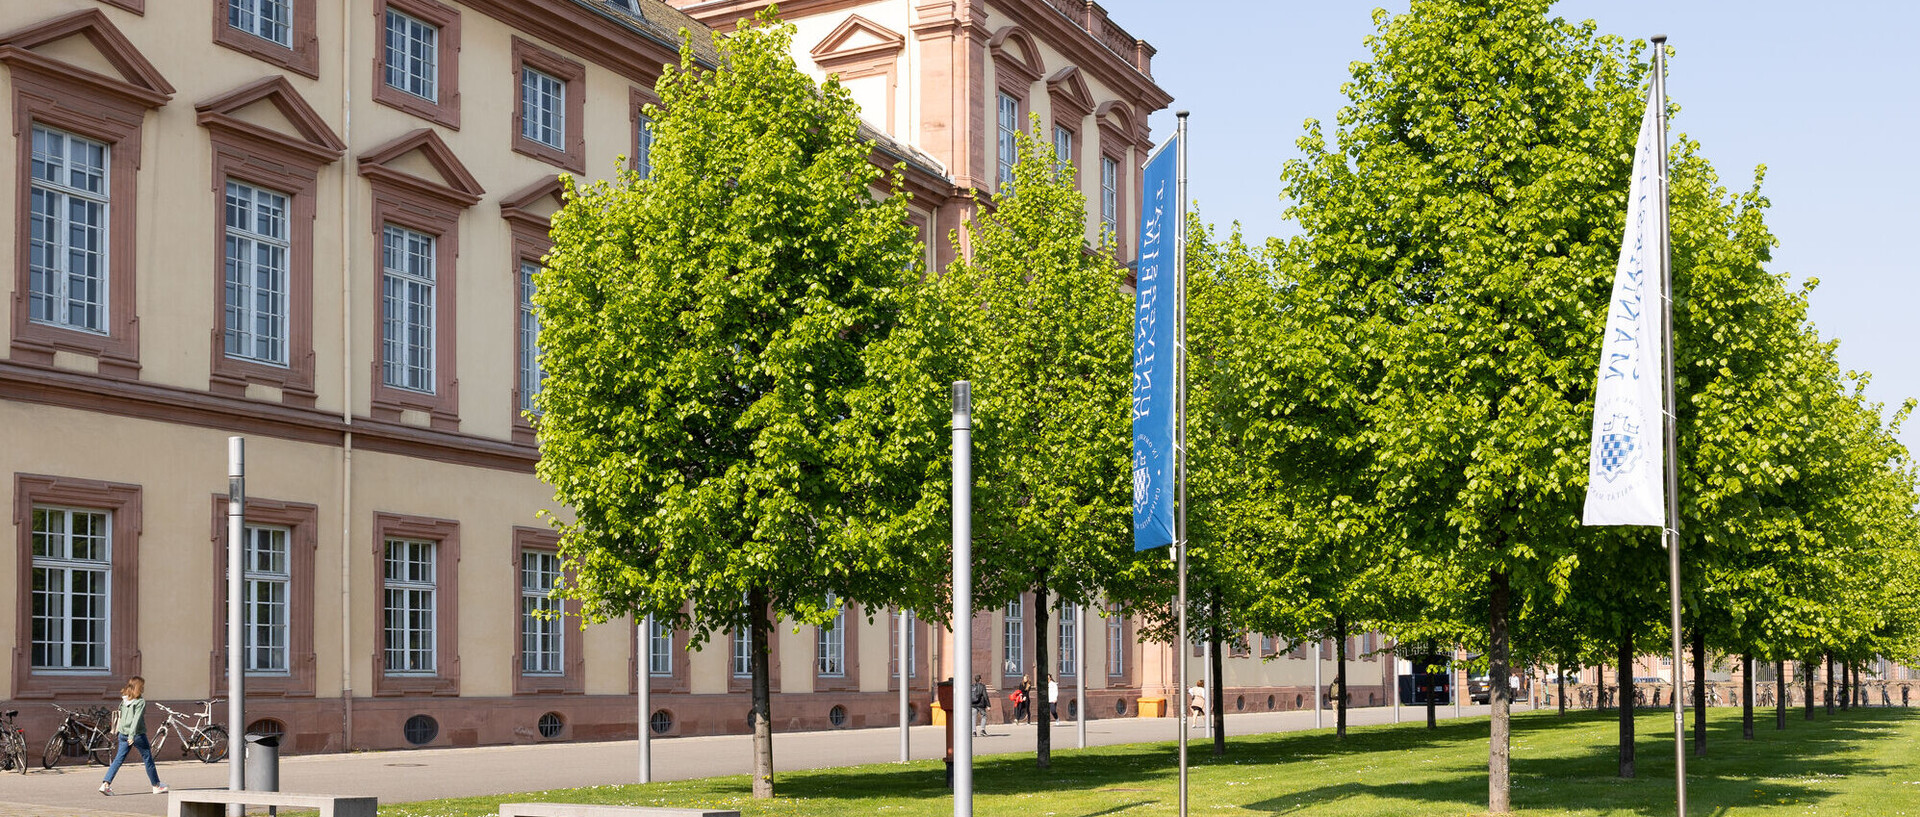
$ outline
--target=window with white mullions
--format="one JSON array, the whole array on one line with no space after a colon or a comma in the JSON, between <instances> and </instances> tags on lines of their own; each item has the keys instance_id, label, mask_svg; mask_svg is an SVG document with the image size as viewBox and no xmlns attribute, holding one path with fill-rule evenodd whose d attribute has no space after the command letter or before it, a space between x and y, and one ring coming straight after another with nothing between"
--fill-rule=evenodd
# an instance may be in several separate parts
<instances>
[{"instance_id":1,"label":"window with white mullions","mask_svg":"<svg viewBox=\"0 0 1920 817\"><path fill-rule=\"evenodd\" d=\"M438 39L441 33L436 26L389 8L385 18L385 83L391 87L431 101L438 102Z\"/></svg>"},{"instance_id":2,"label":"window with white mullions","mask_svg":"<svg viewBox=\"0 0 1920 817\"><path fill-rule=\"evenodd\" d=\"M111 551L111 513L79 509L37 506L32 508L31 665L36 670L69 671L108 671L109 667L109 614Z\"/></svg>"},{"instance_id":3,"label":"window with white mullions","mask_svg":"<svg viewBox=\"0 0 1920 817\"><path fill-rule=\"evenodd\" d=\"M1002 192L1010 192L1013 179L1013 169L1018 159L1018 149L1015 136L1020 129L1018 100L1010 94L1000 93L998 97L998 155L999 159L998 178Z\"/></svg>"},{"instance_id":4,"label":"window with white mullions","mask_svg":"<svg viewBox=\"0 0 1920 817\"><path fill-rule=\"evenodd\" d=\"M1069 163L1075 160L1074 151L1074 131L1063 126L1056 126L1054 133L1054 150L1056 166L1060 170L1064 171Z\"/></svg>"},{"instance_id":5,"label":"window with white mullions","mask_svg":"<svg viewBox=\"0 0 1920 817\"><path fill-rule=\"evenodd\" d=\"M522 261L519 268L518 300L519 304L519 362L520 408L524 411L536 411L534 397L540 389L546 375L540 363L538 354L540 327L537 313L532 300L535 290L534 276L539 272L538 264L531 261Z\"/></svg>"},{"instance_id":6,"label":"window with white mullions","mask_svg":"<svg viewBox=\"0 0 1920 817\"><path fill-rule=\"evenodd\" d=\"M290 25L292 0L227 0L229 26L286 47L292 48L292 37Z\"/></svg>"},{"instance_id":7,"label":"window with white mullions","mask_svg":"<svg viewBox=\"0 0 1920 817\"><path fill-rule=\"evenodd\" d=\"M286 674L290 669L288 661L290 562L289 544L291 532L287 527L249 526L245 528L244 574L244 654L247 673Z\"/></svg>"},{"instance_id":8,"label":"window with white mullions","mask_svg":"<svg viewBox=\"0 0 1920 817\"><path fill-rule=\"evenodd\" d=\"M1110 676L1121 676L1124 672L1124 632L1122 615L1122 609L1118 604L1109 606L1107 621L1108 648L1107 653L1107 671Z\"/></svg>"},{"instance_id":9,"label":"window with white mullions","mask_svg":"<svg viewBox=\"0 0 1920 817\"><path fill-rule=\"evenodd\" d=\"M817 627L817 675L842 678L845 674L845 619L844 610L838 607L837 597L829 595L828 604L837 606L831 621Z\"/></svg>"},{"instance_id":10,"label":"window with white mullions","mask_svg":"<svg viewBox=\"0 0 1920 817\"><path fill-rule=\"evenodd\" d=\"M1118 163L1111 158L1104 156L1101 159L1101 217L1104 234L1117 237L1118 225Z\"/></svg>"},{"instance_id":11,"label":"window with white mullions","mask_svg":"<svg viewBox=\"0 0 1920 817\"><path fill-rule=\"evenodd\" d=\"M289 198L285 195L231 180L227 181L225 195L225 272L226 276L225 331L225 351L228 356L279 366L287 365L287 347L289 260Z\"/></svg>"},{"instance_id":12,"label":"window with white mullions","mask_svg":"<svg viewBox=\"0 0 1920 817\"><path fill-rule=\"evenodd\" d=\"M387 224L383 231L384 303L383 340L383 377L385 385L428 393L435 393L435 236Z\"/></svg>"},{"instance_id":13,"label":"window with white mullions","mask_svg":"<svg viewBox=\"0 0 1920 817\"><path fill-rule=\"evenodd\" d=\"M39 125L32 127L29 208L29 319L35 322L96 333L106 333L108 285L109 145Z\"/></svg>"},{"instance_id":14,"label":"window with white mullions","mask_svg":"<svg viewBox=\"0 0 1920 817\"><path fill-rule=\"evenodd\" d=\"M559 601L551 596L560 576L561 562L557 554L543 551L522 551L521 558L522 673L529 675L561 675L563 671L563 638Z\"/></svg>"},{"instance_id":15,"label":"window with white mullions","mask_svg":"<svg viewBox=\"0 0 1920 817\"><path fill-rule=\"evenodd\" d=\"M912 610L901 612L895 612L892 617L892 650L890 656L893 677L900 677L899 660L899 630L903 617L907 628L906 660L908 664L907 673L908 677L917 677L917 619Z\"/></svg>"},{"instance_id":16,"label":"window with white mullions","mask_svg":"<svg viewBox=\"0 0 1920 817\"><path fill-rule=\"evenodd\" d=\"M750 634L744 625L735 629L732 638L732 675L737 678L749 678L752 674L752 654Z\"/></svg>"},{"instance_id":17,"label":"window with white mullions","mask_svg":"<svg viewBox=\"0 0 1920 817\"><path fill-rule=\"evenodd\" d=\"M1024 618L1020 598L1007 602L1003 617L1003 659L1005 675L1019 675L1024 673Z\"/></svg>"},{"instance_id":18,"label":"window with white mullions","mask_svg":"<svg viewBox=\"0 0 1920 817\"><path fill-rule=\"evenodd\" d=\"M658 621L650 615L647 619L648 637L648 672L650 676L667 677L673 675L673 631L670 623Z\"/></svg>"},{"instance_id":19,"label":"window with white mullions","mask_svg":"<svg viewBox=\"0 0 1920 817\"><path fill-rule=\"evenodd\" d=\"M650 153L654 141L653 124L651 117L641 112L637 115L636 128L636 149L634 166L636 174L642 179L649 178L651 174L651 166Z\"/></svg>"},{"instance_id":20,"label":"window with white mullions","mask_svg":"<svg viewBox=\"0 0 1920 817\"><path fill-rule=\"evenodd\" d=\"M1077 674L1076 654L1078 635L1078 607L1070 603L1062 603L1058 610L1057 634L1058 652L1057 673L1063 677Z\"/></svg>"},{"instance_id":21,"label":"window with white mullions","mask_svg":"<svg viewBox=\"0 0 1920 817\"><path fill-rule=\"evenodd\" d=\"M401 539L389 539L385 542L384 665L388 675L430 675L437 671L437 546L435 542Z\"/></svg>"},{"instance_id":22,"label":"window with white mullions","mask_svg":"<svg viewBox=\"0 0 1920 817\"><path fill-rule=\"evenodd\" d=\"M522 67L521 72L521 104L522 108L521 137L560 150L566 150L565 95L565 84L561 79L529 67Z\"/></svg>"}]
</instances>

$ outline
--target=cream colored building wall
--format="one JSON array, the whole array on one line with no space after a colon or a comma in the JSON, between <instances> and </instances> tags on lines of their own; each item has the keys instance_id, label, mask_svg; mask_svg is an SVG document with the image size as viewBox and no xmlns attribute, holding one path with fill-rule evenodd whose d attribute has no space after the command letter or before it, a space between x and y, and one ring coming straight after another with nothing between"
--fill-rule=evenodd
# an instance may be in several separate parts
<instances>
[{"instance_id":1,"label":"cream colored building wall","mask_svg":"<svg viewBox=\"0 0 1920 817\"><path fill-rule=\"evenodd\" d=\"M138 485L141 489L138 607L141 670L156 698L175 699L206 697L211 679L211 655L217 587L225 566L214 555L214 497L226 495L226 432L39 405L0 400L0 449L9 486L16 472ZM316 694L338 696L340 673L339 495L339 457L331 448L265 437L249 437L248 492L253 497L318 504L315 593ZM0 559L0 586L27 590L16 559ZM20 604L0 604L0 631L15 632ZM3 535L9 543L22 541L19 526L30 523L9 513ZM127 668L115 667L102 678L103 692L114 687ZM0 698L13 698L12 675L0 673Z\"/></svg>"}]
</instances>

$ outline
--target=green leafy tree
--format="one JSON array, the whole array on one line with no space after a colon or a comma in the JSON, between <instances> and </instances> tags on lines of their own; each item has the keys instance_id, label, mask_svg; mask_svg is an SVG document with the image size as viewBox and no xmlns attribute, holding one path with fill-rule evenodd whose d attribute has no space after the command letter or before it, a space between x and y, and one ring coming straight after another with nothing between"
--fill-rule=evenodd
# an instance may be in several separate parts
<instances>
[{"instance_id":1,"label":"green leafy tree","mask_svg":"<svg viewBox=\"0 0 1920 817\"><path fill-rule=\"evenodd\" d=\"M1056 161L1037 130L1020 134L1011 194L1005 191L969 225L973 250L932 285L952 326L958 370L974 384L974 599L993 606L1031 591L1035 626L1032 667L1042 697L1052 666L1047 647L1054 601L1086 606L1132 563L1130 467L1131 299L1121 288L1124 273L1107 254L1087 250L1084 197L1073 184L1070 166ZM1041 769L1050 766L1050 719L1038 717L1037 760Z\"/></svg>"},{"instance_id":2,"label":"green leafy tree","mask_svg":"<svg viewBox=\"0 0 1920 817\"><path fill-rule=\"evenodd\" d=\"M589 619L649 615L692 630L696 646L716 632L745 630L751 638L755 797L773 796L768 640L774 618L824 626L844 604L934 609L945 506L945 384L939 378L937 313L918 300L904 196L874 197L875 184L899 189L899 178L874 168L857 133L856 104L837 82L821 87L797 70L788 55L793 30L768 12L717 43L720 63L710 70L696 64L689 42L660 80L651 176L573 187L553 227L554 246L537 281L546 383L537 397L541 476L576 518L561 525L561 553L578 576L562 593L582 601Z\"/></svg>"}]
</instances>

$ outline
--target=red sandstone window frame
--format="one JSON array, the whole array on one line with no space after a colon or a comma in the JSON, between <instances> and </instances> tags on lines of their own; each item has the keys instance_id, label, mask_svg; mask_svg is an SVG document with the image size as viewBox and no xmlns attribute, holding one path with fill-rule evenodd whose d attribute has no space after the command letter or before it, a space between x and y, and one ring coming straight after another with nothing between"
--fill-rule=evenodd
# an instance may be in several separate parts
<instances>
[{"instance_id":1,"label":"red sandstone window frame","mask_svg":"<svg viewBox=\"0 0 1920 817\"><path fill-rule=\"evenodd\" d=\"M767 633L769 678L769 693L777 693L781 692L780 653L780 629L777 625L777 619L770 619L771 624ZM747 693L752 691L752 674L741 676L733 674L733 642L740 638L750 638L750 633L744 629L730 630L727 635L728 649L726 666L729 693Z\"/></svg>"},{"instance_id":2,"label":"red sandstone window frame","mask_svg":"<svg viewBox=\"0 0 1920 817\"><path fill-rule=\"evenodd\" d=\"M859 642L861 617L858 608L841 598L839 607L842 638L842 673L838 675L820 674L818 663L818 640L825 631L823 627L814 627L814 649L810 651L810 662L813 666L814 692L860 692Z\"/></svg>"},{"instance_id":3,"label":"red sandstone window frame","mask_svg":"<svg viewBox=\"0 0 1920 817\"><path fill-rule=\"evenodd\" d=\"M138 625L140 535L143 527L143 489L137 485L15 472L14 524L17 532L16 603L16 640L13 652L13 698L25 700L71 699L96 702L107 696L127 676L141 673ZM32 510L35 505L58 506L111 513L111 539L109 557L109 667L106 671L41 673L32 669Z\"/></svg>"},{"instance_id":4,"label":"red sandstone window frame","mask_svg":"<svg viewBox=\"0 0 1920 817\"><path fill-rule=\"evenodd\" d=\"M272 77L240 88L197 105L200 124L207 130L212 152L211 188L214 194L214 316L210 354L210 391L243 398L250 383L282 390L282 403L311 408L317 401L314 380L316 358L313 341L314 224L317 216L317 174L343 154L345 146L324 124L284 78ZM224 190L228 179L263 188L288 196L287 363L284 367L227 355L225 344L225 312L226 300ZM231 116L229 112L267 99L293 110L297 128L303 125L312 133L298 136L272 131Z\"/></svg>"},{"instance_id":5,"label":"red sandstone window frame","mask_svg":"<svg viewBox=\"0 0 1920 817\"><path fill-rule=\"evenodd\" d=\"M650 637L647 628L648 617L643 615L632 618L632 635L628 640L630 648L628 694L637 694L639 673L645 671L652 692L684 693L690 690L688 651L689 645L689 632L684 628L673 628L672 633L672 653L680 653L672 662L672 672L668 675L654 675L645 663L641 643ZM676 718L675 730L681 726Z\"/></svg>"},{"instance_id":6,"label":"red sandstone window frame","mask_svg":"<svg viewBox=\"0 0 1920 817\"><path fill-rule=\"evenodd\" d=\"M512 531L511 596L514 602L515 633L512 663L514 678L514 695L584 694L584 638L580 627L581 603L574 599L561 600L562 671L560 675L528 674L523 670L524 647L523 614L519 607L522 591L523 554L531 551L558 555L558 536L550 530L517 526ZM563 576L570 584L575 578L575 571L562 565Z\"/></svg>"},{"instance_id":7,"label":"red sandstone window frame","mask_svg":"<svg viewBox=\"0 0 1920 817\"><path fill-rule=\"evenodd\" d=\"M631 170L638 171L642 168L641 142L641 128L644 120L650 129L652 120L646 116L645 107L652 104L656 109L663 107L663 103L656 94L650 90L637 87L630 87L629 96L630 153L626 166ZM646 145L651 146L653 139L648 137ZM650 176L651 164L648 160L647 166Z\"/></svg>"},{"instance_id":8,"label":"red sandstone window frame","mask_svg":"<svg viewBox=\"0 0 1920 817\"><path fill-rule=\"evenodd\" d=\"M510 121L513 151L576 173L584 173L586 169L585 136L584 132L585 68L582 63L569 59L515 35L511 45L513 115ZM523 135L522 124L526 114L523 87L523 70L527 67L560 80L564 90L563 133L564 150L527 138Z\"/></svg>"},{"instance_id":9,"label":"red sandstone window frame","mask_svg":"<svg viewBox=\"0 0 1920 817\"><path fill-rule=\"evenodd\" d=\"M454 130L460 130L459 66L461 17L457 10L434 0L385 0L374 6L376 40L373 50L373 97L375 101ZM389 8L437 27L436 100L429 100L386 84L386 13Z\"/></svg>"},{"instance_id":10,"label":"red sandstone window frame","mask_svg":"<svg viewBox=\"0 0 1920 817\"><path fill-rule=\"evenodd\" d=\"M228 18L230 0L212 0L213 42L248 55L267 63L312 79L319 79L316 0L288 0L290 7L289 23L291 46L285 46L230 25Z\"/></svg>"},{"instance_id":11,"label":"red sandstone window frame","mask_svg":"<svg viewBox=\"0 0 1920 817\"><path fill-rule=\"evenodd\" d=\"M149 111L165 105L174 90L97 8L62 16L0 36L0 62L8 66L13 87L16 152L15 296L12 307L10 357L15 361L52 366L57 352L93 357L100 375L136 379L140 369L137 312L139 181L144 120ZM28 135L36 124L101 142L109 146L107 247L107 311L104 334L33 322L29 310L31 225L30 220L32 140ZM32 51L34 46L72 36L86 36L128 78L112 77ZM121 7L140 13L138 3Z\"/></svg>"},{"instance_id":12,"label":"red sandstone window frame","mask_svg":"<svg viewBox=\"0 0 1920 817\"><path fill-rule=\"evenodd\" d=\"M546 178L503 199L500 203L501 217L507 221L510 236L509 249L512 309L509 314L509 323L514 335L512 366L515 373L508 406L511 419L511 439L515 444L533 446L537 443L535 426L522 411L522 390L519 378L519 364L524 350L521 345L519 298L519 269L522 263L530 262L543 267L543 259L551 247L550 231L551 219L532 206L546 199L557 208L564 205L563 190L559 177Z\"/></svg>"},{"instance_id":13,"label":"red sandstone window frame","mask_svg":"<svg viewBox=\"0 0 1920 817\"><path fill-rule=\"evenodd\" d=\"M316 693L317 657L315 646L315 613L314 578L318 536L318 509L316 505L248 497L244 507L247 524L288 528L288 671L285 675L247 673L245 689L248 696L285 697L314 697ZM211 555L215 566L212 591L213 622L209 668L211 696L227 695L227 558L227 495L213 494L210 527Z\"/></svg>"},{"instance_id":14,"label":"red sandstone window frame","mask_svg":"<svg viewBox=\"0 0 1920 817\"><path fill-rule=\"evenodd\" d=\"M433 676L389 675L386 669L384 604L377 606L373 617L371 665L373 697L388 697L412 695L458 696L460 692L459 615L460 526L457 521L377 511L374 516L372 535L372 599L384 599L386 544L389 538L435 542L435 672Z\"/></svg>"}]
</instances>

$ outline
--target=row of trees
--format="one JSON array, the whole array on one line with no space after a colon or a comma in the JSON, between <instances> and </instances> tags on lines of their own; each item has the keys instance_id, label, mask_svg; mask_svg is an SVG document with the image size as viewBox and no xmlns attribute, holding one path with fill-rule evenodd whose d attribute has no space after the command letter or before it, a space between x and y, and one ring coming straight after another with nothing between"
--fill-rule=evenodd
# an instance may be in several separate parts
<instances>
[{"instance_id":1,"label":"row of trees","mask_svg":"<svg viewBox=\"0 0 1920 817\"><path fill-rule=\"evenodd\" d=\"M541 318L540 475L572 511L560 545L573 577L562 590L595 618L651 614L704 638L730 630L752 634L756 797L773 793L766 637L777 621L825 625L840 606L913 609L937 621L947 598L947 381L974 381L976 608L1033 593L1039 687L1045 689L1051 604L1117 602L1170 630L1171 565L1129 545L1131 302L1111 254L1085 247L1085 202L1042 138L1022 133L1011 191L981 202L963 258L947 270L919 270L898 175L873 168L846 90L812 83L787 58L792 30L768 14L720 41L718 66L697 65L688 47L660 83L651 176L570 187L536 296ZM1309 639L1379 628L1407 643L1463 643L1487 653L1495 688L1489 803L1507 807L1507 667L1624 664L1665 637L1665 557L1653 531L1580 528L1595 362L1647 66L1643 46L1547 16L1547 1L1421 0L1406 15L1379 18L1371 62L1357 64L1332 145L1313 122L1284 178L1302 237L1257 247L1193 221L1189 251L1192 635L1216 641L1245 630ZM1686 611L1695 648L1773 660L1831 652L1846 658L1920 654L1920 553L1912 467L1889 423L1806 320L1806 295L1764 268L1772 242L1758 189L1728 194L1690 140L1673 148L1673 222ZM1623 712L1622 774L1631 774L1631 721ZM1041 718L1037 762L1048 765L1049 733Z\"/></svg>"}]
</instances>

